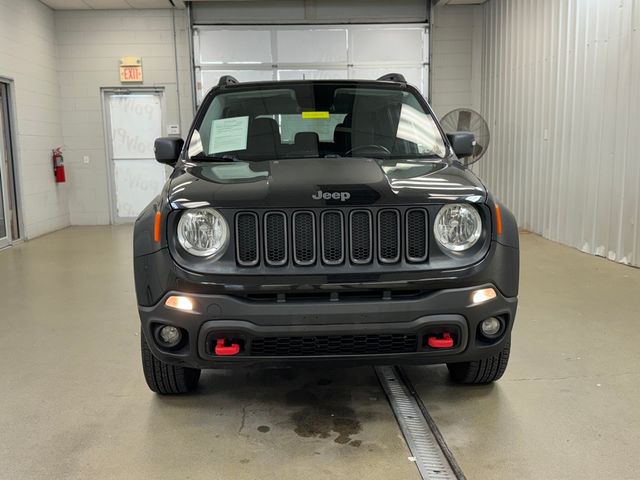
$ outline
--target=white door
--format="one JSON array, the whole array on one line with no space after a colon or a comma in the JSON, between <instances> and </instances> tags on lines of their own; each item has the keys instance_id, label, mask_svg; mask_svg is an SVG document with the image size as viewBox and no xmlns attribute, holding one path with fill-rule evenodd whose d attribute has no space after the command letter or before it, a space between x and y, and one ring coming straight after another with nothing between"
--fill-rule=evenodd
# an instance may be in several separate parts
<instances>
[{"instance_id":1,"label":"white door","mask_svg":"<svg viewBox=\"0 0 640 480\"><path fill-rule=\"evenodd\" d=\"M9 141L7 136L8 132L6 128L6 112L4 106L6 99L6 93L5 86L0 83L0 248L8 246L11 241L11 236L8 194L9 190L8 179L8 172L9 166L8 151Z\"/></svg>"},{"instance_id":2,"label":"white door","mask_svg":"<svg viewBox=\"0 0 640 480\"><path fill-rule=\"evenodd\" d=\"M134 91L113 91L105 92L105 99L110 161L112 216L114 223L133 222L144 208L160 193L166 178L166 168L154 160L154 140L162 135L162 93L157 91Z\"/></svg>"}]
</instances>

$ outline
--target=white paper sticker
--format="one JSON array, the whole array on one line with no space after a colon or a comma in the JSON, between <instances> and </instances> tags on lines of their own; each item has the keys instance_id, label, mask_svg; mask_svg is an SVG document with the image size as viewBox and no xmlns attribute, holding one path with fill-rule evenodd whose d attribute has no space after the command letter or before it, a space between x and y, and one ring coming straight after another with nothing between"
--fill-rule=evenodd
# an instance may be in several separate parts
<instances>
[{"instance_id":1,"label":"white paper sticker","mask_svg":"<svg viewBox=\"0 0 640 480\"><path fill-rule=\"evenodd\" d=\"M214 120L212 124L209 149L209 153L215 153L240 150L245 150L247 145L248 125L249 116Z\"/></svg>"}]
</instances>

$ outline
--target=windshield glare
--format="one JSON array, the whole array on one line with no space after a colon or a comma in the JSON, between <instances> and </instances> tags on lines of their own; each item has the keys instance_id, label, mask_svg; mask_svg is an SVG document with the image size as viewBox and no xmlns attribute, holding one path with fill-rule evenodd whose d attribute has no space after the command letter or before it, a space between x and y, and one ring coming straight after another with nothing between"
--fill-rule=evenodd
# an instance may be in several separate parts
<instances>
[{"instance_id":1,"label":"windshield glare","mask_svg":"<svg viewBox=\"0 0 640 480\"><path fill-rule=\"evenodd\" d=\"M197 124L189 146L189 156L205 160L267 160L292 158L348 157L411 158L445 157L446 151L445 144L432 116L426 111L413 93L395 88L333 84L309 84L262 86L219 94L214 97L201 121Z\"/></svg>"}]
</instances>

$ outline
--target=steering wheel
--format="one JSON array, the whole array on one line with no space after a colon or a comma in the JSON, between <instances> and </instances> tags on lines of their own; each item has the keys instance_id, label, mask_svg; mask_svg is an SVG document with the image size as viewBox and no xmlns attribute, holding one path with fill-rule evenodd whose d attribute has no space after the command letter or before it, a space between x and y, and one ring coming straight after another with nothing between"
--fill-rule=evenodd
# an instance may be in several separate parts
<instances>
[{"instance_id":1,"label":"steering wheel","mask_svg":"<svg viewBox=\"0 0 640 480\"><path fill-rule=\"evenodd\" d=\"M363 145L357 146L345 152L344 156L348 156L348 155L361 150L366 149L376 149L390 155L392 153L389 149L382 145L376 144L366 144L368 145Z\"/></svg>"}]
</instances>

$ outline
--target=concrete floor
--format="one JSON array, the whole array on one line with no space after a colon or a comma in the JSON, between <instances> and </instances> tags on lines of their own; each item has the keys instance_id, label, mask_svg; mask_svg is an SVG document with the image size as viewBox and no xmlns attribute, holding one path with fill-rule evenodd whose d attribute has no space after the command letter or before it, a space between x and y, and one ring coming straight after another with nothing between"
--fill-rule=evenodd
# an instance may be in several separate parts
<instances>
[{"instance_id":1,"label":"concrete floor","mask_svg":"<svg viewBox=\"0 0 640 480\"><path fill-rule=\"evenodd\" d=\"M0 252L0 393L0 479L146 478L319 479L411 479L419 477L371 368L335 370L229 371L205 372L198 395L172 398L158 397L146 389L140 368L138 327L132 279L130 227L71 228ZM469 388L449 384L444 366L408 368L409 374L469 479L526 478L632 479L640 477L640 348L640 271L593 257L524 233L521 299L510 366L504 378L494 386Z\"/></svg>"},{"instance_id":2,"label":"concrete floor","mask_svg":"<svg viewBox=\"0 0 640 480\"><path fill-rule=\"evenodd\" d=\"M640 270L591 256L531 234L522 234L521 238L522 252L521 288L509 367L504 377L495 385L469 388L452 385L447 382L445 369L420 367L407 370L468 479L640 479Z\"/></svg>"}]
</instances>

